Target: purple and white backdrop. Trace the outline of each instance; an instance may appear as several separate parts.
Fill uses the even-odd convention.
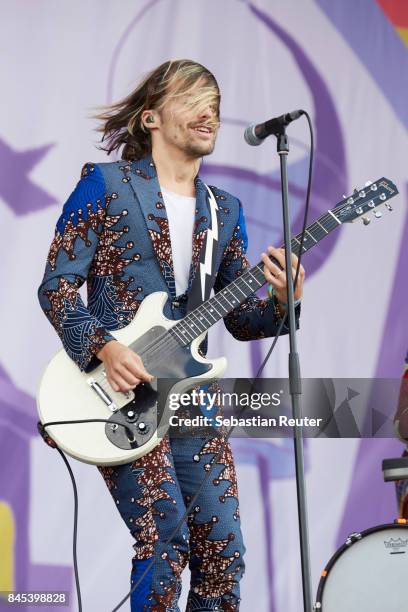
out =
[[[41,373],[53,353],[60,347],[58,338],[40,310],[36,297],[55,223],[85,161],[107,161],[106,155],[96,149],[95,122],[88,117],[94,105],[119,99],[133,87],[143,73],[169,58],[191,57],[207,65],[217,75],[222,91],[222,125],[215,153],[204,162],[204,178],[237,194],[245,204],[252,262],[268,243],[282,243],[278,162],[273,138],[256,149],[243,143],[243,126],[299,107],[310,111],[317,136],[311,218],[328,209],[355,186],[384,175],[396,181],[402,195],[395,201],[395,211],[365,228],[360,223],[344,227],[304,259],[307,275],[299,341],[303,377],[399,377],[408,343],[407,318],[408,289],[407,276],[408,244],[407,184],[408,66],[407,49],[383,1],[365,0],[284,2],[277,0],[153,0],[17,1],[1,5],[0,36],[9,59],[0,65],[2,87],[0,144],[1,286],[2,339],[0,350],[0,590],[73,590],[71,547],[73,503],[70,480],[61,459],[41,442],[36,434],[35,395]],[[238,470],[244,534],[248,551],[242,610],[298,612],[302,604],[292,443],[286,440],[237,440],[233,441]],[[321,569],[348,533],[394,519],[396,512],[393,486],[381,483],[381,458],[401,454],[402,446],[397,440],[307,440],[306,455],[313,589],[315,593]],[[132,543],[95,468],[73,461],[80,497],[79,560],[85,610],[111,610],[127,590]],[[270,342],[237,343],[218,326],[211,334],[212,353],[229,356],[229,376],[244,376],[255,372]],[[290,126],[290,190],[294,221],[300,222],[304,202],[308,157],[308,134],[305,121]],[[281,339],[265,374],[271,376],[287,376],[287,339]],[[70,610],[77,609],[73,595]]]

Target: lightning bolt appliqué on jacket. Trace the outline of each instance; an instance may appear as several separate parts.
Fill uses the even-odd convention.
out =
[[[217,216],[218,206],[214,196],[211,190],[208,186],[206,186],[209,196],[209,202],[211,214],[211,228],[209,227],[207,231],[205,255],[204,262],[200,263],[200,273],[201,283],[202,301],[206,299],[205,289],[207,276],[211,278],[212,272],[212,264],[214,247],[218,240],[218,231]]]

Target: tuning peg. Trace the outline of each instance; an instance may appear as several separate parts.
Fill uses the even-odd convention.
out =
[[[371,221],[372,220],[368,217],[364,217],[362,218],[363,222],[364,225],[368,225]]]
[[[382,212],[377,210],[377,211],[374,212],[374,216],[377,218],[381,218],[382,216]]]
[[[393,207],[388,203],[385,204],[385,205],[388,210],[389,211],[393,211]]]
[[[372,184],[372,181],[368,180],[370,181],[365,182],[365,185],[363,186],[368,187]]]

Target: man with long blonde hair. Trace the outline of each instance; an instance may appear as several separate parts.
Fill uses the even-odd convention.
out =
[[[103,149],[109,154],[123,147],[119,162],[84,164],[79,183],[65,204],[49,252],[44,278],[38,290],[41,306],[58,333],[66,351],[82,371],[88,372],[103,361],[108,381],[115,391],[125,392],[153,379],[139,356],[109,333],[130,323],[145,296],[160,290],[169,294],[164,313],[170,319],[183,319],[211,222],[207,188],[199,176],[200,160],[214,149],[219,124],[220,94],[217,82],[210,71],[193,60],[167,61],[153,71],[125,98],[100,114]],[[146,573],[131,595],[132,611],[177,612],[181,586],[181,574],[187,562],[192,573],[187,611],[239,610],[239,583],[244,571],[244,551],[240,524],[236,476],[230,444],[226,445],[186,522],[170,542],[166,542],[207,473],[209,462],[223,445],[223,437],[215,434],[210,436],[178,437],[166,436],[154,450],[130,464],[99,468],[121,515],[135,540],[131,580],[133,585]],[[275,336],[287,299],[283,249],[268,248],[267,252],[281,264],[280,268],[263,252],[265,280],[273,287],[273,297],[262,300],[252,295],[223,319],[227,328],[239,341]],[[210,187],[218,207],[219,222],[212,288],[216,293],[243,273],[249,264],[246,258],[247,240],[242,205],[238,199],[217,187]],[[301,267],[294,299],[301,300],[304,271]],[[88,301],[86,306],[77,290],[87,280]],[[206,340],[200,348],[206,354]]]

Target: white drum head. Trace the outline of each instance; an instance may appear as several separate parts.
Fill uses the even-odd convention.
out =
[[[320,607],[315,608],[324,612],[401,612],[408,608],[408,528],[390,527],[383,526],[370,533],[363,532],[362,539],[352,544],[338,556],[325,579]]]

